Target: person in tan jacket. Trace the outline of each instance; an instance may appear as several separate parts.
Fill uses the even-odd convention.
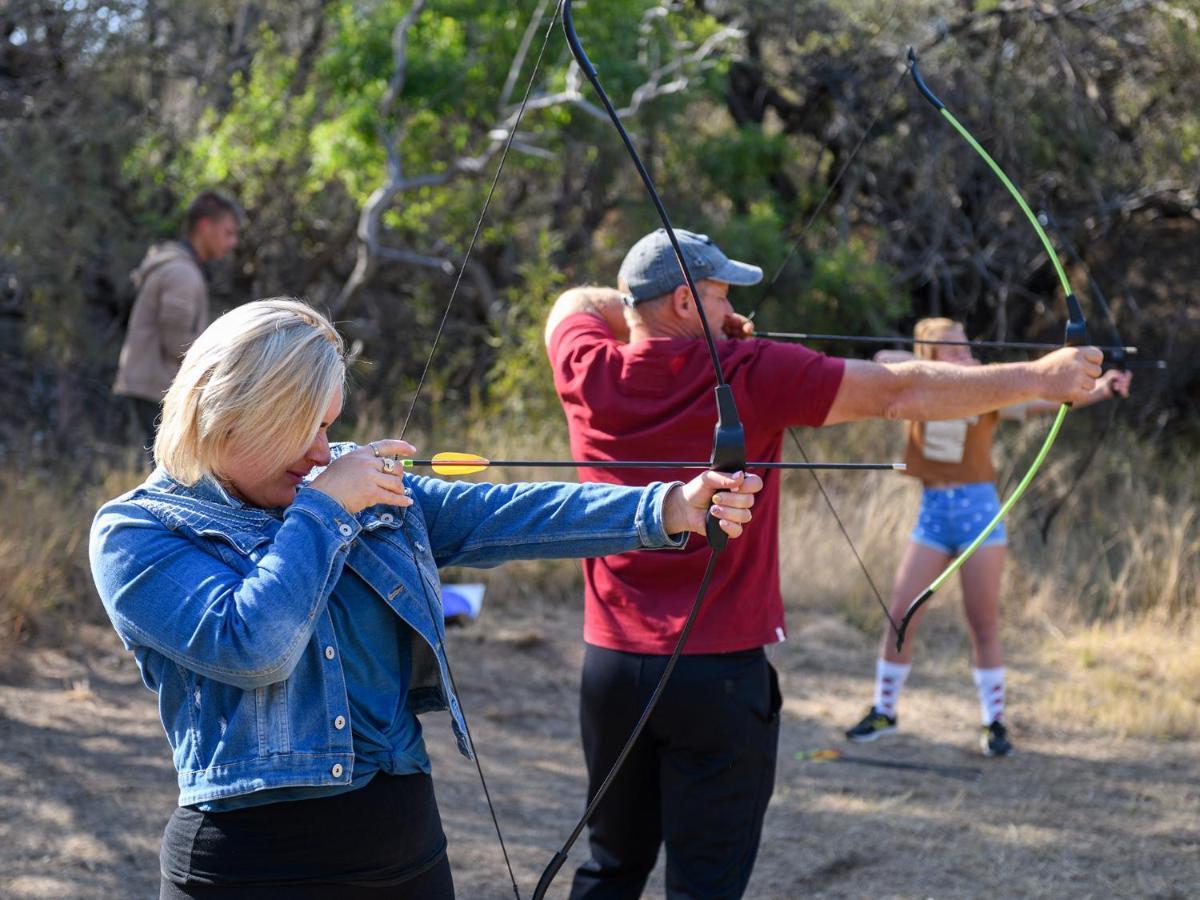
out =
[[[236,247],[242,212],[236,202],[214,191],[204,191],[193,200],[185,215],[183,240],[152,245],[140,265],[130,274],[137,291],[119,361],[113,394],[128,398],[132,417],[147,449],[153,446],[156,420],[162,398],[176,373],[186,349],[209,324],[209,301],[204,263],[224,257]]]

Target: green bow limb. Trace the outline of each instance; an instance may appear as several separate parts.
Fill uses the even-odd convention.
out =
[[[1036,232],[1050,259],[1064,291],[1068,314],[1068,321],[1065,329],[1064,346],[1080,346],[1088,343],[1086,322],[1063,266],[1047,234],[1017,187],[985,149],[928,87],[920,73],[916,53],[910,48],[908,55],[909,69],[917,87],[923,96],[986,163],[1014,199]],[[896,650],[902,648],[908,628],[916,614],[932,597],[973,555],[1021,498],[1041,467],[1057,437],[1071,404],[1063,402],[1041,447],[1027,472],[993,518],[969,546],[960,554],[909,604],[896,629]]]

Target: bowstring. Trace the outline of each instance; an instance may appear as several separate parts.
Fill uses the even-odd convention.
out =
[[[805,236],[813,225],[840,182],[847,173],[874,128],[907,76],[907,68],[904,67],[863,131],[848,158],[828,187],[792,243],[783,261],[776,269],[766,287],[773,287],[800,246]],[[835,520],[886,619],[894,631],[898,633],[898,627],[871,573],[819,476],[810,468],[810,474],[830,513]],[[787,428],[788,432],[801,456],[807,463],[809,459],[795,428]],[[885,32],[899,8],[898,2],[893,2],[891,10],[879,32]],[[769,294],[765,294],[751,312],[748,318],[753,319]]]
[[[1040,533],[1044,545],[1048,542],[1049,532],[1055,519],[1082,480],[1115,422],[1118,410],[1117,397],[1113,396],[1110,401],[1110,408],[1103,427],[1091,437],[1084,461],[1077,466],[1072,479],[1049,512],[1045,514],[1040,524]],[[1080,256],[1074,244],[1061,228],[1054,217],[1046,210],[1041,210],[1039,218],[1044,218],[1044,224],[1049,226],[1070,258],[1081,267],[1086,278],[1094,305],[1102,312],[1117,347],[1125,346],[1114,314],[1090,268]],[[1122,350],[1119,365],[1124,366],[1125,355]]]
[[[775,271],[767,286],[773,286],[798,250],[805,236],[817,219],[838,185],[847,173],[867,139],[906,77],[907,69],[902,69],[897,78],[858,139],[849,156],[790,245],[786,255]],[[766,298],[765,293],[747,318],[753,319]]]
[[[820,478],[813,478],[817,487],[856,559],[858,564],[873,592],[883,608],[885,614],[894,629],[896,624],[892,618],[888,609],[883,603],[881,593],[874,580],[871,573],[839,515],[834,507],[833,503]],[[807,463],[809,459],[794,429],[789,428],[788,432],[802,457]]]
[[[556,5],[550,17],[534,67],[526,87],[515,119],[509,130],[489,189],[452,287],[451,293],[438,326],[400,433],[400,439],[404,437],[430,370],[469,262],[480,235],[512,145],[527,107],[537,75],[540,69],[551,34],[560,14],[563,0],[556,0]]]
[[[430,370],[469,262],[480,235],[507,159],[526,109],[552,33],[559,16],[563,0],[558,0],[550,17],[532,72],[525,88],[517,114],[509,130],[491,183],[452,287],[451,293],[438,326],[401,429],[400,438],[404,438]],[[443,636],[442,647],[450,689],[459,699],[459,711],[462,719],[466,741],[475,764],[495,831],[499,842],[514,896],[521,900],[521,895],[496,811],[453,672]],[[417,570],[419,583],[432,621],[436,624],[438,617],[430,590],[414,551],[408,553]],[[414,542],[408,530],[408,516],[404,515],[401,521],[407,544],[414,547]]]

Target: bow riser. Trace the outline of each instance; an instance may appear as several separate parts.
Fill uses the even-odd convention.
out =
[[[741,471],[745,466],[744,431],[731,389],[725,380],[712,331],[702,304],[699,292],[663,203],[631,139],[620,120],[576,34],[570,0],[565,0],[563,7],[563,26],[568,44],[576,61],[596,92],[616,129],[659,215],[697,309],[716,378],[716,405],[717,415],[711,461],[712,467],[725,472]],[[666,685],[682,652],[705,597],[718,559],[727,542],[727,536],[710,512],[706,519],[706,533],[711,549],[711,554],[694,602],[669,660],[639,719],[609,771],[569,836],[544,870],[533,895],[533,900],[541,900],[558,872],[566,861],[569,851],[612,783],[641,733]]]

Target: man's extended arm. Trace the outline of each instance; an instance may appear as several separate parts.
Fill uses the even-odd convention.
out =
[[[615,289],[591,286],[568,289],[557,299],[548,316],[544,337],[547,347],[557,326],[566,318],[577,313],[589,313],[599,317],[605,321],[616,339],[620,341],[627,341],[629,337],[629,327],[624,316],[625,307],[621,293]]]
[[[1063,348],[1035,361],[970,367],[938,362],[914,361],[883,364],[857,360],[846,360],[844,375],[825,425],[871,418],[883,418],[921,421],[967,417],[1034,400],[1080,403],[1089,401],[1101,370],[1102,354],[1097,348]]]

